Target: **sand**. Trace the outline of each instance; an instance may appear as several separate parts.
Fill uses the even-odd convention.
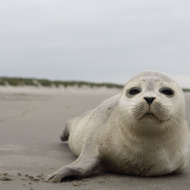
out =
[[[83,190],[88,189],[125,189],[129,190],[150,189],[152,190],[157,189],[169,189],[176,190],[178,189],[189,190],[190,186],[190,167],[182,174],[151,178],[140,177],[120,175],[97,171],[93,176],[80,180],[69,181],[59,184],[54,184],[45,182],[46,176],[58,169],[62,166],[70,163],[76,159],[69,150],[67,143],[63,143],[59,140],[59,136],[64,125],[68,119],[78,115],[89,109],[93,108],[105,99],[117,93],[119,90],[97,89],[86,89],[80,90],[76,89],[65,90],[45,89],[13,88],[1,87],[0,90],[0,189],[5,190],[46,190],[79,189]],[[187,108],[186,117],[190,124],[190,93],[185,93]]]

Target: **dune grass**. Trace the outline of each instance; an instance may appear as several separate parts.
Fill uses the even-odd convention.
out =
[[[186,92],[190,92],[190,89],[184,88],[183,87],[183,91]]]
[[[123,88],[123,85],[116,84],[110,83],[96,83],[80,81],[53,81],[45,79],[41,79],[23,78],[16,78],[4,77],[0,77],[0,86],[10,85],[11,86],[34,86],[38,87],[39,86],[50,87],[54,86],[56,87],[63,86],[65,87],[76,86],[80,87],[85,86],[93,88],[96,87],[103,87],[112,88],[116,88],[120,89]],[[187,88],[183,89],[184,92],[190,92],[190,89],[185,89]]]
[[[72,86],[76,86],[80,87],[85,86],[93,88],[94,87],[99,87],[116,88],[122,88],[123,86],[124,85],[120,85],[111,83],[96,83],[80,81],[53,81],[45,79],[38,79],[20,78],[14,78],[4,77],[0,77],[0,85],[2,86],[6,85],[17,86],[39,86],[50,87],[54,86],[57,87],[62,86],[67,87]]]

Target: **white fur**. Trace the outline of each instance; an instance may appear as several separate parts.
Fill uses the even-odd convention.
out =
[[[185,120],[185,104],[183,92],[179,86],[167,75],[159,72],[147,71],[149,72],[144,72],[131,79],[124,87],[121,93],[105,101],[95,109],[90,111],[82,116],[74,119],[69,122],[67,129],[70,134],[69,141],[70,148],[75,155],[80,155],[82,151],[86,148],[87,144],[92,143],[91,148],[98,149],[101,160],[101,165],[104,169],[115,172],[129,174],[145,176],[153,176],[162,175],[174,172],[180,172],[184,170],[189,163],[190,157],[190,138],[187,123]],[[163,87],[169,87],[173,89],[175,93],[173,97],[168,97],[158,91]],[[143,91],[133,97],[128,97],[126,94],[128,90],[133,87],[140,87]],[[149,106],[143,97],[154,97],[156,98],[151,105],[149,110]],[[154,116],[144,115],[149,112],[154,113]]]

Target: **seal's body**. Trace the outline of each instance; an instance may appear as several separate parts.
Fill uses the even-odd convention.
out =
[[[141,73],[129,81],[124,87],[121,93],[106,100],[96,108],[79,117],[73,119],[69,121],[63,131],[61,138],[63,141],[68,140],[69,146],[72,152],[79,157],[76,161],[69,165],[62,168],[53,174],[49,176],[49,180],[53,182],[59,182],[63,180],[67,177],[84,177],[89,175],[99,167],[105,170],[125,174],[145,176],[156,176],[183,171],[188,165],[190,158],[190,137],[187,123],[184,118],[185,116],[185,104],[183,92],[179,86],[167,75],[159,72],[148,71]]]

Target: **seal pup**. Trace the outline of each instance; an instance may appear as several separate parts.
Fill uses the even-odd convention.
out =
[[[83,178],[91,174],[100,167],[105,170],[117,173],[132,175],[147,176],[158,176],[173,173],[177,173],[183,171],[188,165],[190,158],[190,136],[188,126],[185,120],[185,102],[182,90],[168,75],[160,72],[147,71],[139,74],[130,80],[124,87],[121,93],[106,100],[96,108],[80,116],[69,121],[64,128],[61,138],[64,141],[68,140],[69,147],[73,153],[80,157],[74,162],[61,168],[54,173],[48,176],[48,181],[53,182],[60,182],[69,177]]]

